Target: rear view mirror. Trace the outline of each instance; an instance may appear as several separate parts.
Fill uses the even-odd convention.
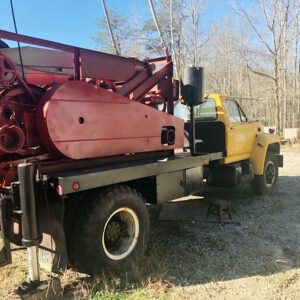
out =
[[[191,106],[195,106],[200,104],[203,102],[204,94],[203,96],[204,87],[203,89],[204,77],[204,68],[200,67],[186,67],[184,70],[183,78],[181,82],[181,92],[184,103]]]

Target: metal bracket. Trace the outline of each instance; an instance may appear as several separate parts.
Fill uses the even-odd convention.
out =
[[[257,145],[261,147],[264,147],[261,142],[261,139],[259,135],[256,135],[257,141]]]

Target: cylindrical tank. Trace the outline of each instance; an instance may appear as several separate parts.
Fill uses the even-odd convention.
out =
[[[202,103],[203,102],[203,98],[204,88],[203,89],[204,68],[200,67],[186,67],[184,70],[183,78],[181,84],[181,92],[185,103],[189,105],[198,105]]]

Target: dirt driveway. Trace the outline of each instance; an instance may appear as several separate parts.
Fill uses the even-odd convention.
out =
[[[203,198],[196,199],[190,210],[186,209],[187,214],[179,214],[174,219],[175,209],[167,221],[158,221],[153,218],[151,229],[150,246],[147,254],[139,266],[127,274],[104,276],[96,279],[82,278],[81,274],[70,271],[62,280],[65,287],[64,296],[70,299],[85,299],[89,298],[100,299],[211,299],[300,299],[300,154],[288,152],[284,154],[284,168],[280,170],[280,175],[277,189],[272,195],[260,197],[254,195],[249,185],[230,190],[206,187]],[[197,218],[197,205],[201,206],[208,198],[220,197],[233,201],[233,222],[222,225],[204,220],[201,214]],[[26,263],[24,253],[14,253],[15,264],[0,269],[0,298],[11,299],[13,295],[13,290],[26,276]],[[164,207],[162,219],[167,219]]]
[[[284,153],[284,168],[280,170],[280,175],[276,192],[269,196],[259,197],[254,195],[249,185],[230,190],[207,188],[205,192],[206,198],[215,197],[223,197],[232,201],[234,213],[234,223],[223,225],[193,221],[184,224],[180,223],[172,225],[172,237],[163,241],[168,252],[168,256],[161,256],[169,259],[173,255],[173,266],[175,287],[172,295],[176,298],[201,299],[300,299],[300,154],[290,153]]]

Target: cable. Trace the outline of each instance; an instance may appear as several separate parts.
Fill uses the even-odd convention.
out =
[[[110,35],[114,50],[115,50],[116,54],[116,55],[120,55],[120,52],[117,47],[114,37],[112,30],[111,24],[109,18],[105,3],[105,0],[101,0],[102,2],[102,4],[106,20]]]
[[[152,14],[154,21],[158,34],[160,38],[163,49],[167,49],[166,43],[165,42],[161,31],[160,28],[159,24],[155,11],[152,1],[153,0],[149,0],[149,4]]]
[[[20,44],[18,40],[17,45],[18,43],[18,49],[20,62],[22,74],[23,79],[26,80],[25,77],[23,62],[21,53]],[[16,22],[15,17],[14,9],[13,4],[13,0],[10,0],[10,3],[12,15],[15,31],[16,34],[18,34]]]

